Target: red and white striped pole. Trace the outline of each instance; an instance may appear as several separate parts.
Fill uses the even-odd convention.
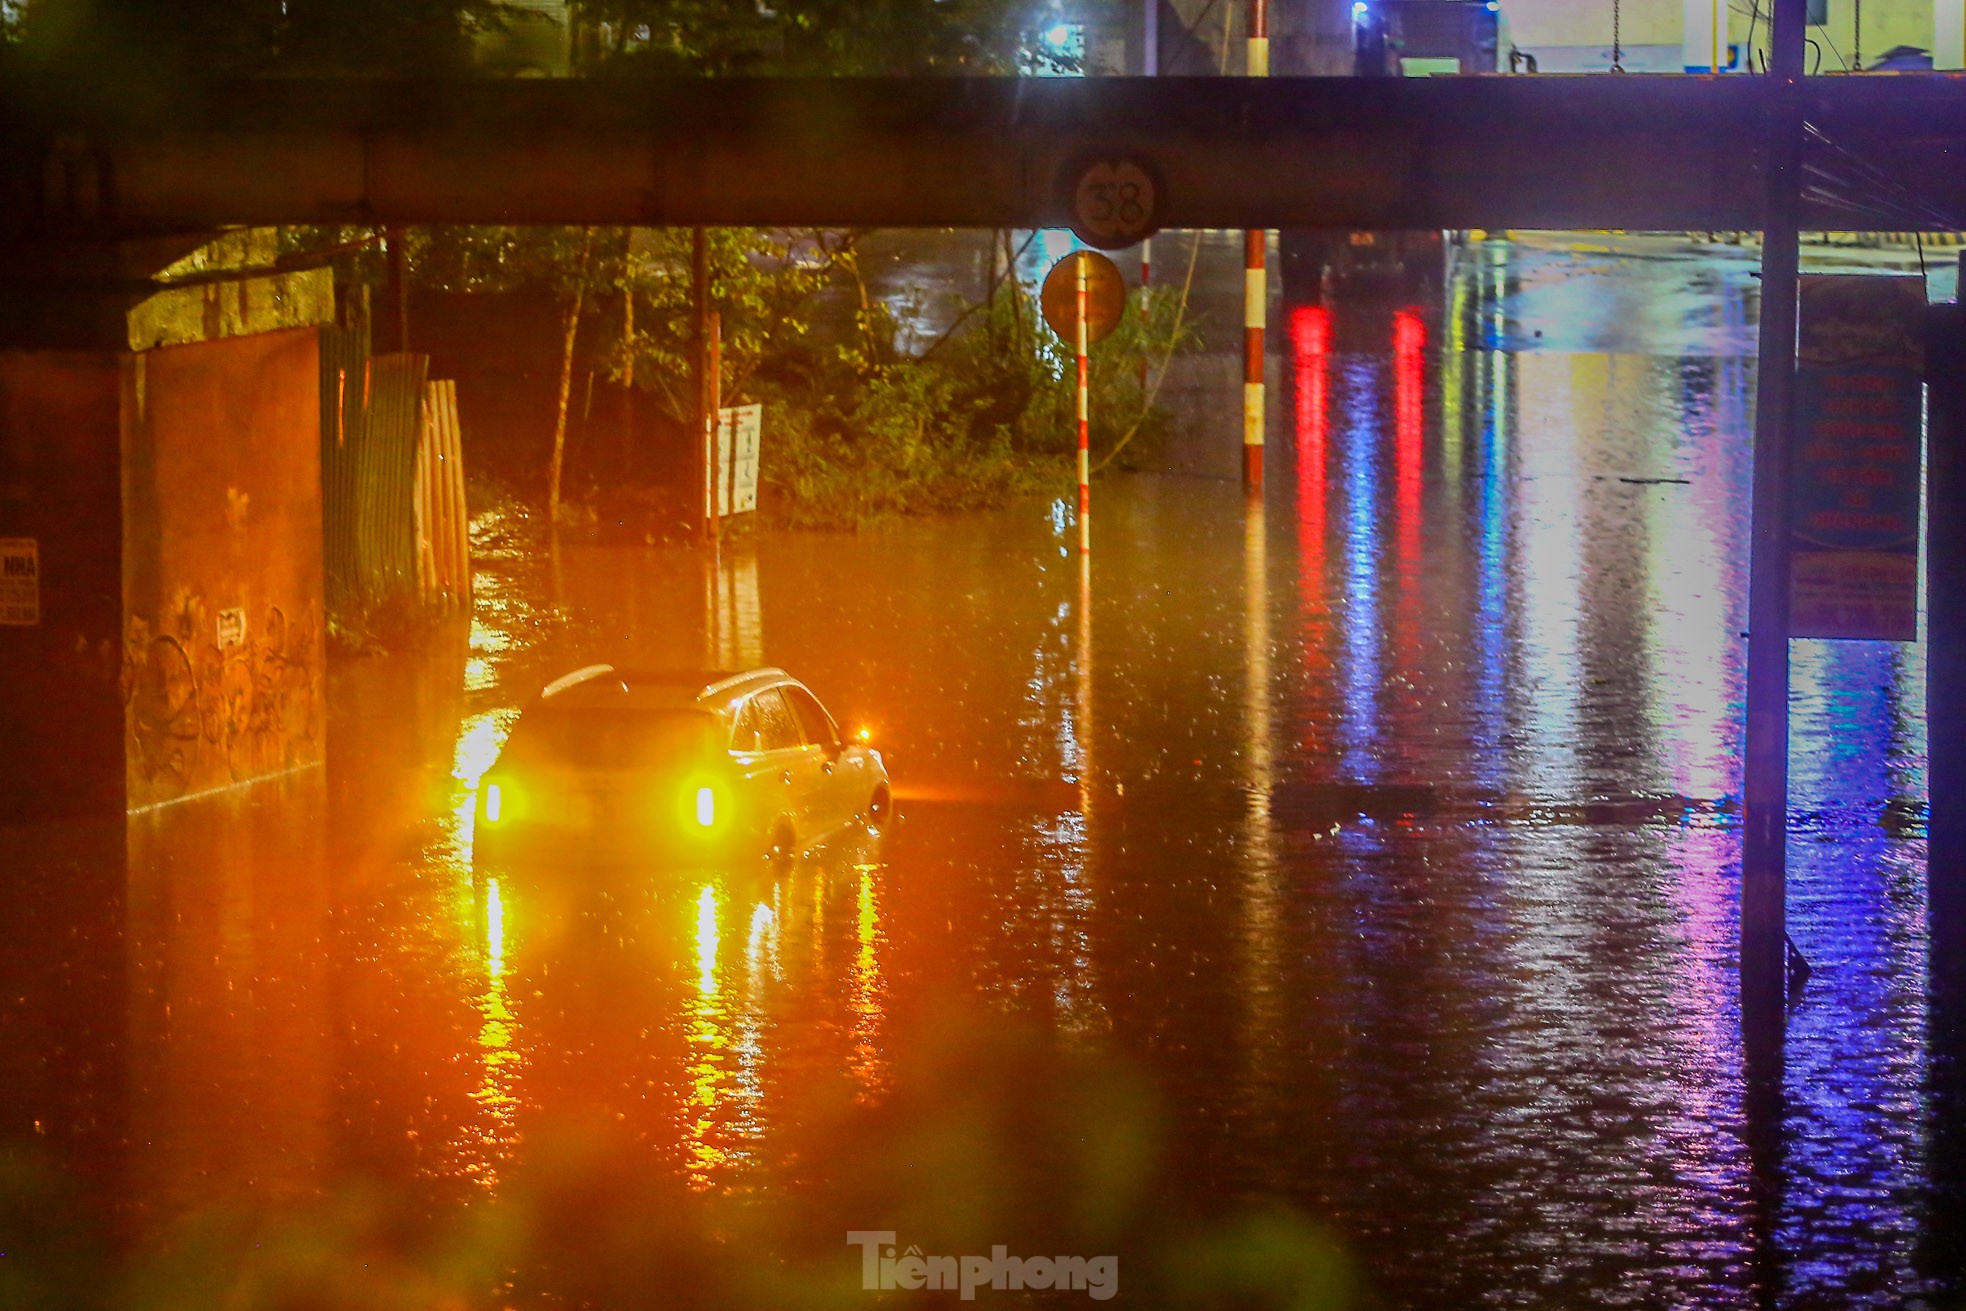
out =
[[[1264,341],[1267,305],[1266,256],[1267,233],[1263,230],[1245,231],[1245,339],[1243,415],[1243,483],[1246,490],[1257,491],[1262,487],[1265,425]],[[1247,75],[1266,78],[1269,69],[1268,0],[1249,0]]]
[[[1245,233],[1245,321],[1243,415],[1243,482],[1246,490],[1259,490],[1263,483],[1263,459],[1265,439],[1265,386],[1266,266],[1265,261],[1266,231],[1250,230]]]
[[[1088,398],[1089,386],[1087,318],[1088,308],[1088,268],[1090,261],[1083,251],[1075,255],[1076,287],[1075,341],[1077,378],[1078,510],[1080,553],[1089,553],[1089,413]]]

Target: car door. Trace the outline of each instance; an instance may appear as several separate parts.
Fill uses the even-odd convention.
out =
[[[815,809],[822,815],[828,831],[845,825],[864,807],[869,791],[865,773],[865,761],[861,753],[844,751],[835,721],[806,688],[788,683],[783,690],[813,755],[812,763],[819,773],[815,785]]]
[[[755,714],[757,737],[754,791],[768,826],[780,815],[791,815],[796,838],[802,843],[815,831],[811,817],[817,773],[792,712],[779,689],[774,686],[752,695],[747,708]]]
[[[739,779],[740,809],[744,817],[743,824],[754,840],[762,842],[769,838],[770,827],[789,807],[789,790],[778,778],[779,771],[764,748],[762,710],[753,696],[732,707],[732,726],[729,753]]]

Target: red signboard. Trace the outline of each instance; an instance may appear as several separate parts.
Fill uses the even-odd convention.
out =
[[[1791,552],[1791,636],[1909,641],[1916,637],[1922,430],[1922,329],[1925,301],[1922,279],[1900,276],[1838,275],[1801,278]]]

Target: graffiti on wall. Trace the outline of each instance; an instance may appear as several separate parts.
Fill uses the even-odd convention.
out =
[[[309,622],[292,619],[276,605],[242,617],[238,609],[213,610],[200,590],[186,589],[159,616],[129,615],[125,627],[122,678],[132,802],[172,797],[241,781],[320,759],[321,718],[318,636]]]

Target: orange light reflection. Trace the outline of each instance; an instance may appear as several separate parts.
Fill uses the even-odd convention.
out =
[[[886,1088],[886,1060],[879,1041],[886,1018],[886,999],[879,952],[883,939],[875,864],[861,864],[855,867],[858,875],[856,930],[857,949],[853,973],[854,1048],[850,1067],[865,1099]]]
[[[717,1106],[729,1083],[727,1013],[720,996],[719,963],[721,909],[719,892],[715,883],[705,883],[694,906],[697,974],[697,994],[689,1008],[687,1038],[690,1054],[688,1076],[690,1092],[683,1114],[687,1172],[692,1186],[707,1189],[714,1181],[714,1174],[731,1160],[717,1133]]]
[[[481,1155],[464,1168],[486,1190],[495,1190],[499,1176],[498,1167],[517,1137],[514,1123],[518,1104],[512,1089],[523,1061],[514,1045],[516,1026],[509,1004],[506,980],[507,929],[505,904],[499,883],[495,878],[487,886],[484,905],[486,985],[476,1004],[482,1020],[477,1041],[483,1068],[481,1083],[471,1096],[484,1113],[478,1140]]]

